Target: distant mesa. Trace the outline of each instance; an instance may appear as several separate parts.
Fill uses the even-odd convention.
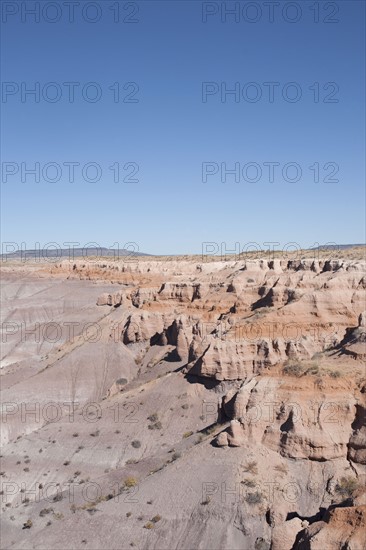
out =
[[[103,257],[114,257],[114,258],[130,256],[130,257],[139,256],[151,256],[148,254],[126,249],[116,249],[101,247],[86,247],[82,248],[72,248],[68,249],[45,248],[24,250],[20,250],[0,255],[0,259],[23,259],[23,260],[56,258],[61,259],[69,258],[72,259],[76,258]]]

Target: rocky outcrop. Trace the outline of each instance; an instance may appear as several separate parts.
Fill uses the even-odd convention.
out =
[[[106,305],[115,307],[120,306],[122,302],[123,296],[121,292],[117,292],[112,294],[104,293],[99,296],[97,300],[97,304],[98,306],[102,306]]]
[[[360,396],[356,405],[356,412],[352,426],[352,434],[349,441],[348,448],[348,458],[356,463],[366,465],[366,386],[362,386]]]
[[[355,429],[356,402],[351,388],[346,388],[342,384],[327,391],[317,388],[308,380],[287,385],[275,378],[267,379],[257,378],[242,386],[239,390],[231,389],[223,400],[223,411],[236,423],[228,429],[227,439],[222,433],[216,441],[217,445],[239,446],[251,440],[260,441],[267,447],[288,458],[321,461],[330,460],[347,456],[350,443],[350,435],[354,433],[352,440],[352,456],[362,460],[363,431]]]
[[[342,550],[346,549],[353,550],[363,550],[365,546],[366,518],[366,506],[359,506],[355,507],[339,507],[332,510],[327,513],[323,521],[313,523],[307,528],[299,533],[298,537],[294,546],[294,550],[320,550],[327,549]]]

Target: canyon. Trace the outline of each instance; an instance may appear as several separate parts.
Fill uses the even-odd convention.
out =
[[[2,396],[1,471],[2,548],[70,548],[209,549],[282,550],[365,550],[366,517],[366,371],[366,265],[363,248],[338,251],[338,258],[304,253],[300,258],[274,258],[151,257],[56,260],[52,262],[8,260],[2,263],[2,314],[1,392]]]

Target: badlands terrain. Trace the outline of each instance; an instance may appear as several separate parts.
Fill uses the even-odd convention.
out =
[[[328,253],[309,251],[292,260],[276,254],[271,258],[162,257],[83,259],[44,262],[12,260],[2,261],[1,448],[1,549],[80,549],[325,550],[365,550],[366,542],[365,466],[366,462],[366,325],[365,302],[366,276],[365,249],[359,248]]]

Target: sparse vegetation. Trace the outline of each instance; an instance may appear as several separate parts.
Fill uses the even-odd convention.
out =
[[[295,362],[290,362],[284,366],[283,371],[284,374],[287,375],[298,377],[302,376],[304,374],[305,370],[304,366],[299,363]]]
[[[358,483],[356,479],[350,476],[346,476],[348,477],[342,477],[338,483],[337,484],[335,489],[338,494],[344,497],[348,497],[348,498],[352,497],[355,492],[358,488]]]
[[[141,442],[138,440],[133,440],[131,444],[134,448],[140,448],[141,446]]]
[[[159,521],[163,518],[158,514],[156,515],[150,520],[154,523],[160,522]]]
[[[254,475],[258,474],[257,462],[255,461],[249,461],[244,467],[244,471],[250,473]]]
[[[201,433],[204,435],[212,435],[210,434],[214,433],[218,426],[218,423],[216,423],[204,429]]]
[[[24,523],[22,528],[25,529],[29,529],[33,526],[33,522],[29,519]]]
[[[329,372],[329,376],[335,379],[340,378],[341,376],[341,372],[337,370],[334,370]]]
[[[207,496],[205,500],[201,502],[201,505],[208,505],[211,501],[211,497],[209,496]]]
[[[191,434],[192,436],[194,432],[192,431],[188,431],[183,434],[183,438],[187,438],[191,436]]]
[[[129,476],[124,481],[123,485],[124,489],[132,488],[138,484],[138,480],[135,477]]]
[[[263,500],[262,494],[258,491],[254,493],[248,493],[245,497],[246,502],[251,505],[260,504]]]
[[[146,529],[153,529],[154,527],[154,523],[150,521],[148,522],[144,525],[145,530]]]
[[[305,373],[308,374],[315,375],[319,374],[319,366],[317,364],[313,364],[315,365],[312,365],[308,368],[307,369]]]
[[[275,470],[284,474],[286,474],[288,472],[287,467],[286,465],[282,464],[278,465],[277,464],[274,468]]]
[[[241,483],[248,487],[253,488],[256,486],[256,482],[255,481],[248,478],[247,478],[245,479],[241,482]]]
[[[162,429],[162,425],[160,421],[158,421],[156,422],[148,425],[148,429],[153,430],[160,430]]]

